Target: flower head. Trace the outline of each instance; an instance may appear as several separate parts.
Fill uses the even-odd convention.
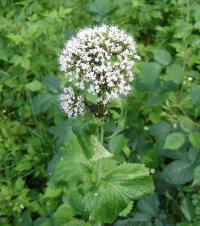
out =
[[[75,86],[92,94],[97,96],[97,101],[101,103],[106,104],[113,99],[117,98],[122,95],[128,95],[131,89],[131,83],[134,79],[133,68],[135,60],[139,59],[136,50],[135,42],[132,36],[115,26],[108,25],[104,25],[99,27],[89,28],[84,29],[77,33],[77,35],[67,42],[62,52],[59,57],[60,68],[65,74],[68,80]]]
[[[82,97],[80,96],[75,96],[75,94],[72,88],[70,87],[68,88],[64,88],[63,94],[60,95],[60,101],[61,107],[63,110],[68,116],[70,118],[74,117],[75,118],[80,115],[83,115],[84,111],[84,101]]]

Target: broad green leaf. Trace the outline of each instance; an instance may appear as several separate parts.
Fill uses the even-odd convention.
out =
[[[178,64],[172,64],[168,66],[167,69],[167,74],[169,75],[169,79],[173,81],[174,83],[179,84],[182,82],[183,78],[183,71],[182,67]]]
[[[171,81],[167,81],[163,83],[161,87],[161,91],[159,92],[163,93],[167,93],[173,91],[177,91],[178,85]],[[173,93],[172,95],[174,95]]]
[[[159,50],[154,50],[153,52],[153,56],[156,61],[166,66],[166,65],[170,64],[172,59],[170,54],[167,50],[163,49],[157,49]]]
[[[197,163],[200,159],[199,160],[200,154],[200,153],[198,149],[194,147],[191,146],[188,152],[187,153],[187,159],[192,163]]]
[[[57,93],[60,91],[60,83],[58,79],[59,78],[57,78],[54,76],[46,76],[42,81],[43,84],[51,91]]]
[[[45,198],[54,198],[59,196],[61,192],[61,188],[55,187],[47,187],[47,188],[44,195]]]
[[[77,215],[81,214],[85,215],[86,212],[85,209],[83,201],[83,197],[84,197],[82,193],[81,195],[77,188],[72,186],[71,188],[68,188],[68,194],[65,194],[63,197],[63,202],[68,203],[73,210],[76,216]]]
[[[159,143],[160,145],[164,145],[163,144],[165,140],[167,135],[171,132],[172,128],[170,124],[164,121],[160,121],[160,122],[151,126],[149,130],[150,134],[156,139],[157,143]]]
[[[175,150],[181,147],[185,141],[185,138],[183,134],[178,132],[174,132],[174,133],[169,134],[166,138],[164,146],[164,149],[168,149]]]
[[[156,226],[152,224],[154,223],[151,223],[152,219],[150,215],[145,213],[138,212],[134,212],[134,213],[133,217],[123,220],[118,220],[116,224],[113,225],[116,226]]]
[[[193,186],[200,185],[200,166],[197,166],[195,169],[194,174],[194,178],[192,186],[193,184]]]
[[[20,226],[28,226],[26,225],[32,226],[32,220],[30,212],[27,210],[23,212],[22,216],[22,220],[20,224]]]
[[[108,0],[104,0],[100,1],[96,0],[92,2],[93,3],[88,4],[88,8],[89,12],[94,13],[92,14],[96,14],[100,16],[104,16],[107,15],[110,11],[111,9],[112,11],[112,6],[111,2],[107,1]]]
[[[29,69],[31,64],[30,60],[26,57],[21,57],[21,63],[20,61],[22,68],[23,66],[23,68],[28,70]]]
[[[142,163],[144,163],[147,167],[151,168],[155,168],[159,166],[160,162],[160,157],[161,159],[160,155],[157,150],[153,149],[150,149],[146,151],[142,159]]]
[[[200,85],[196,85],[192,87],[191,96],[191,98],[193,105],[197,106],[195,105],[200,105]]]
[[[32,109],[34,114],[37,115],[44,112],[48,110],[51,105],[52,101],[52,95],[46,93],[42,93],[33,98],[32,103]]]
[[[60,226],[73,219],[73,216],[74,214],[71,208],[66,204],[63,204],[59,206],[53,216],[53,218],[54,226]]]
[[[130,213],[133,208],[133,201],[131,201],[126,208],[119,213],[119,216],[126,216]]]
[[[85,99],[89,102],[93,104],[97,104],[97,96],[95,95],[89,94],[91,93],[86,93],[85,95]]]
[[[191,225],[191,222],[188,222],[184,221],[186,222],[181,222],[176,224],[176,226],[199,226],[197,225]]]
[[[41,217],[37,218],[34,222],[33,226],[52,226],[52,223],[49,218],[45,217]]]
[[[190,133],[189,135],[189,139],[192,144],[193,145],[198,148],[200,148],[200,132],[193,132],[195,133]]]
[[[109,158],[113,156],[113,154],[103,147],[103,145],[99,142],[95,136],[91,136],[92,143],[94,148],[94,154],[91,160],[94,161],[96,161],[103,158]]]
[[[194,123],[191,119],[186,116],[182,116],[180,120],[180,127],[186,132],[191,132],[192,131],[194,127]]]
[[[152,216],[156,216],[159,212],[159,201],[157,196],[155,195],[148,195],[143,197],[139,200],[137,205],[140,211],[144,213],[150,214]]]
[[[109,105],[109,108],[116,109],[120,109],[121,113],[126,106],[127,102],[123,99],[114,99],[114,101],[113,99]]]
[[[152,193],[154,189],[153,183],[151,178],[149,175],[149,170],[141,164],[133,164],[125,163],[114,168],[106,175],[101,180],[94,188],[93,190],[86,195],[85,200],[86,207],[90,214],[91,219],[97,222],[104,222],[110,223],[114,221],[122,210],[124,210],[127,206],[133,199],[137,199],[143,195]]]
[[[122,150],[123,152],[127,158],[129,157],[132,151],[131,150],[128,146],[125,146],[125,148],[124,146]]]
[[[155,124],[159,122],[161,118],[161,117],[160,113],[153,111],[154,112],[150,112],[149,117],[150,120]]]
[[[81,145],[85,155],[86,155],[88,159],[91,159],[94,154],[94,149],[93,145],[91,141],[91,136],[92,134],[96,134],[97,130],[100,127],[98,126],[102,126],[102,123],[100,119],[91,114],[87,114],[77,120],[73,120],[72,125],[73,130],[77,137],[80,144]]]
[[[71,123],[70,125],[69,121],[65,121],[67,122],[63,122],[56,125],[57,126],[50,127],[49,132],[55,136],[56,140],[56,146],[59,148],[65,144],[67,144],[71,139],[73,135]]]
[[[119,134],[115,136],[114,136],[109,139],[109,150],[110,150],[114,153],[118,153],[122,152],[123,148],[127,146],[128,141],[123,134]]]
[[[37,91],[41,90],[43,86],[41,82],[37,80],[33,80],[32,82],[26,84],[26,89],[32,91]]]
[[[141,83],[144,83],[150,85],[148,84],[153,84],[158,78],[161,71],[161,67],[158,63],[154,62],[149,62],[151,63],[146,63],[142,66],[140,76]]]
[[[12,79],[9,79],[5,81],[4,84],[9,87],[12,88],[13,88],[17,87],[18,83],[16,80]]]
[[[72,182],[74,181],[78,183],[79,180],[83,182],[86,178],[88,174],[87,173],[87,169],[88,161],[78,141],[77,137],[74,134],[70,142],[63,147],[61,155],[61,159],[57,162],[52,172],[50,183],[55,184],[65,182]]]
[[[193,217],[193,211],[194,213],[193,208],[191,201],[185,197],[184,198],[182,201],[181,206],[181,210],[183,213],[185,217],[188,221],[192,221]]]
[[[165,99],[165,96],[161,93],[160,93],[156,90],[157,91],[152,91],[148,98],[147,102],[148,106],[154,107],[157,106],[162,106],[163,103]]]
[[[89,223],[84,222],[83,220],[78,219],[74,219],[68,223],[61,225],[64,226],[94,226]]]
[[[181,185],[186,183],[192,180],[193,176],[194,167],[191,162],[182,160],[175,160],[165,167],[163,172],[162,175],[163,179],[168,183],[176,185]]]

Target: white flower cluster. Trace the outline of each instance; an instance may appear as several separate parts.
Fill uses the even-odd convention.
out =
[[[115,26],[107,25],[103,25],[99,27],[87,28],[82,30],[74,37],[65,44],[65,47],[59,57],[60,69],[64,72],[68,80],[75,86],[84,91],[86,91],[96,96],[98,103],[107,104],[113,99],[117,98],[122,95],[128,95],[131,89],[131,83],[134,79],[133,68],[135,60],[139,59],[136,50],[135,42],[132,36]]]
[[[84,111],[84,107],[85,107],[83,98],[80,96],[76,96],[72,88],[70,87],[68,88],[64,88],[64,90],[63,94],[60,95],[60,101],[61,107],[66,114],[67,114],[69,118],[73,117],[75,118],[80,115],[83,115]]]

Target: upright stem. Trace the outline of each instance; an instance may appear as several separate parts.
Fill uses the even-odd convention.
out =
[[[103,122],[99,128],[99,140],[102,145],[103,145],[104,133],[104,127]]]
[[[103,160],[99,159],[97,160],[96,177],[96,183],[99,183],[101,176],[101,161]],[[99,142],[103,145],[104,133],[104,126],[102,122],[98,129]],[[105,224],[101,223],[96,223],[95,226],[102,226]]]
[[[97,161],[96,176],[96,182],[97,184],[100,180],[101,174],[100,176],[101,168],[101,159],[98,159]],[[98,135],[99,141],[103,146],[104,132],[103,123],[99,126],[98,131]]]

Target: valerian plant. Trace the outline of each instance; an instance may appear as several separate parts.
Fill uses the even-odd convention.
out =
[[[115,123],[119,123],[120,117],[114,116],[113,109],[113,105],[118,108],[121,102],[121,112],[118,114],[123,114],[123,98],[130,94],[132,83],[134,80],[133,68],[136,62],[139,58],[136,49],[135,41],[133,37],[117,27],[109,25],[103,25],[98,27],[83,29],[67,42],[63,50],[59,56],[60,70],[64,72],[68,85],[60,96],[60,104],[63,111],[71,120],[72,124],[72,133],[68,143],[61,149],[59,158],[53,166],[50,174],[50,178],[46,192],[46,198],[54,191],[54,197],[60,197],[60,204],[54,216],[54,225],[101,225],[114,222],[118,216],[127,215],[131,210],[133,206],[133,201],[145,195],[153,193],[154,189],[153,182],[148,169],[143,164],[135,163],[129,163],[118,158],[108,147],[107,143],[109,136],[105,137],[104,129],[107,125],[109,119],[115,119]],[[64,218],[59,220],[59,212],[66,211]],[[79,221],[80,216],[84,221]],[[89,129],[86,127],[93,127],[93,129]],[[86,123],[84,128],[83,120]],[[120,131],[114,131],[115,134]]]

